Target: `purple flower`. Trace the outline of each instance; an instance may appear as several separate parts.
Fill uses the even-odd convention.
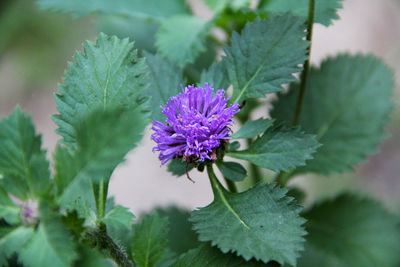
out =
[[[176,157],[180,157],[189,162],[193,162],[216,159],[216,149],[228,139],[231,132],[230,126],[233,124],[232,118],[239,110],[239,106],[236,102],[227,108],[228,98],[225,98],[225,91],[221,89],[216,92],[213,97],[213,87],[206,84],[202,87],[196,87],[192,85],[185,88],[182,93],[170,98],[164,107],[162,112],[167,118],[165,122],[153,121],[153,128],[154,132],[151,137],[157,144],[152,151],[160,151],[159,158],[163,164]]]

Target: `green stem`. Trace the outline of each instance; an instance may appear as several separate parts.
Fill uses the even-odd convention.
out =
[[[108,180],[103,179],[98,183],[93,183],[92,181],[92,186],[94,194],[96,206],[97,213],[97,217],[98,219],[102,219],[104,217],[105,213],[105,207],[107,198],[108,190]]]
[[[299,123],[302,107],[303,102],[306,88],[308,75],[310,64],[311,51],[312,43],[312,37],[314,20],[315,4],[315,0],[309,0],[308,20],[307,23],[308,23],[307,28],[307,35],[306,39],[308,40],[310,44],[307,53],[307,60],[305,61],[303,70],[301,74],[300,86],[300,90],[299,95],[297,101],[294,119],[293,118],[292,125],[296,126]]]
[[[228,179],[227,180],[224,176],[224,179],[230,192],[235,193],[239,192],[238,191],[236,186],[234,182]]]
[[[107,233],[106,228],[104,224],[100,224],[98,228],[91,230],[87,231],[84,235],[84,240],[88,242],[91,246],[100,248],[99,249],[108,253],[112,259],[116,262],[118,266],[123,267],[131,267],[135,266],[129,258],[125,252],[125,250],[116,243],[114,241]]]
[[[215,195],[219,193],[223,187],[217,178],[214,172],[212,164],[208,164],[207,167],[207,171],[210,181],[213,191]]]

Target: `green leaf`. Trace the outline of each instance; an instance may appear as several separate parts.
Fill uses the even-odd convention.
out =
[[[186,5],[184,0],[165,0],[161,1],[157,0],[149,0],[145,1],[137,0],[122,0],[111,2],[107,0],[90,0],[86,1],[72,0],[67,1],[59,0],[38,0],[40,8],[60,11],[66,13],[72,13],[78,16],[83,16],[94,13],[128,16],[134,18],[142,20],[153,20],[158,21],[175,14],[185,14],[190,12]]]
[[[295,265],[300,250],[302,250],[305,232],[301,225],[306,221],[298,215],[302,208],[296,204],[291,197],[286,197],[287,190],[271,184],[267,185],[261,183],[246,191],[238,194],[227,192],[218,181],[212,170],[212,166],[207,166],[214,193],[214,201],[208,206],[192,212],[193,229],[198,233],[200,241],[211,241],[212,245],[216,245],[225,253],[232,251],[247,260],[253,258],[267,262],[273,260],[282,264],[287,263]]]
[[[4,118],[0,123],[0,175],[7,179],[15,179],[18,181],[12,181],[8,183],[14,186],[18,182],[27,185],[23,186],[16,185],[20,194],[23,199],[27,198],[28,194],[32,197],[38,197],[48,190],[50,185],[50,179],[49,164],[46,158],[46,152],[41,149],[41,136],[36,134],[30,117],[24,114],[18,106],[8,118]],[[29,192],[24,191],[28,188]]]
[[[145,52],[144,55],[146,58],[146,62],[150,73],[149,78],[150,87],[148,89],[148,95],[151,96],[152,119],[157,120],[162,122],[165,121],[165,115],[161,113],[161,106],[165,105],[170,97],[177,95],[181,91],[180,86],[184,84],[183,74],[181,69],[180,69],[175,65],[164,59],[158,54],[155,55]]]
[[[156,211],[162,217],[168,217],[169,225],[168,237],[169,243],[169,247],[174,253],[180,254],[186,252],[187,250],[195,248],[201,244],[197,239],[197,235],[192,229],[192,224],[188,220],[190,216],[190,212],[188,210],[172,206],[164,208],[157,208]]]
[[[161,54],[166,58],[175,63],[182,68],[188,63],[192,63],[200,53],[206,51],[205,42],[210,26],[210,24],[205,21],[193,16],[185,15],[178,15],[163,21],[159,30],[156,35],[156,46]]]
[[[137,58],[137,51],[133,49],[133,44],[127,39],[120,39],[100,34],[95,44],[88,41],[84,46],[84,53],[77,52],[74,57],[76,64],[69,63],[70,72],[66,72],[63,81],[64,85],[59,85],[59,94],[55,97],[57,104],[57,109],[60,114],[54,116],[53,119],[59,127],[56,131],[64,138],[63,142],[71,147],[75,147],[76,137],[76,130],[74,126],[92,111],[101,107],[106,110],[117,106],[132,110],[138,107],[144,108],[142,95],[147,87],[147,73],[145,61]]]
[[[75,246],[67,228],[62,223],[61,219],[47,205],[42,202],[40,205],[40,217],[41,219],[37,229],[34,233],[32,237],[19,253],[19,258],[24,264],[24,265],[36,267],[47,266],[52,266],[56,267],[61,266],[71,266],[72,262],[77,258],[77,254],[75,251]]]
[[[224,162],[220,161],[216,163],[219,169],[225,178],[234,182],[236,182],[241,181],[245,179],[247,175],[247,171],[246,170],[241,164],[234,162]]]
[[[132,240],[133,244],[132,249],[133,257],[137,263],[140,267],[144,267],[153,266],[160,261],[163,256],[167,246],[168,240],[167,241],[168,225],[168,217],[160,217],[156,212],[151,215],[148,215],[142,218],[141,223],[134,225],[134,235]]]
[[[9,197],[8,193],[1,187],[0,188],[0,219],[4,219],[7,223],[11,225],[18,224],[20,221],[20,207],[13,202]]]
[[[248,161],[263,168],[267,168],[276,172],[281,171],[286,171],[290,168],[305,165],[306,160],[312,159],[312,155],[320,145],[316,140],[315,136],[303,133],[299,128],[290,128],[283,125],[279,125],[268,128],[261,137],[257,138],[250,146],[248,149],[239,151],[231,151],[226,154],[228,156]]]
[[[217,12],[217,13],[221,11],[227,7],[228,6],[229,6],[236,10],[250,6],[250,0],[205,0],[205,2],[209,8],[213,11]]]
[[[116,206],[110,211],[109,211],[101,221],[106,224],[106,225],[111,227],[118,228],[124,227],[125,228],[129,231],[129,229],[131,229],[132,224],[135,217],[129,210],[129,208],[124,207],[120,206]]]
[[[295,171],[302,172],[309,171],[324,174],[335,172],[349,171],[353,165],[361,162],[369,155],[376,152],[376,147],[386,136],[383,130],[384,126],[388,121],[388,115],[392,107],[390,100],[393,84],[391,71],[379,60],[371,56],[361,56],[339,55],[338,57],[329,59],[323,62],[320,69],[312,68],[308,78],[307,87],[305,92],[304,101],[299,123],[305,132],[316,134],[319,142],[323,145],[314,155],[314,159],[309,162],[306,166]],[[298,84],[292,84],[289,94],[280,96],[279,100],[274,105],[272,117],[286,121],[291,121],[294,113],[299,89]]]
[[[186,169],[188,172],[191,171],[194,167],[195,166],[191,163],[188,164],[185,160],[184,162],[181,158],[174,158],[176,159],[172,159],[170,163],[168,165],[168,171],[172,173],[174,175],[179,177],[180,176],[184,175],[186,173]]]
[[[266,12],[283,13],[290,12],[306,20],[307,20],[308,16],[309,0],[265,0],[260,4],[259,9]],[[342,4],[340,3],[344,0],[315,0],[315,7],[314,22],[322,24],[326,26],[332,25],[332,20],[336,20],[340,18],[337,14],[338,9],[342,8]]]
[[[250,261],[245,261],[242,257],[238,257],[232,253],[223,254],[218,248],[212,247],[208,244],[204,244],[196,248],[191,250],[180,256],[178,260],[171,267],[188,267],[186,266],[199,267],[205,266],[212,267],[238,267],[247,266],[251,267],[262,266],[269,266],[261,262],[258,262],[254,260]]]
[[[62,179],[67,185],[63,189],[59,199],[59,204],[67,204],[81,197],[88,197],[87,190],[91,190],[91,181],[98,182],[102,179],[108,179],[115,168],[119,163],[123,161],[125,156],[131,149],[135,147],[142,137],[143,131],[147,123],[146,117],[137,109],[130,111],[126,111],[120,108],[113,109],[101,110],[95,110],[90,114],[75,127],[76,133],[77,149],[68,161],[64,162],[63,168],[69,167],[75,169],[68,172],[62,172],[67,176]],[[60,174],[59,168],[55,173]],[[84,198],[86,202],[92,200]]]
[[[344,266],[342,267],[351,266],[397,266],[400,262],[400,229],[398,226],[399,220],[396,216],[389,213],[378,203],[374,201],[347,194],[344,194],[334,199],[323,202],[310,209],[304,216],[309,220],[306,225],[308,233],[306,250],[299,263],[300,266]]]
[[[265,94],[282,91],[282,84],[295,80],[292,74],[300,71],[298,65],[303,63],[306,58],[306,50],[309,43],[302,39],[305,37],[305,26],[303,20],[291,15],[287,14],[281,16],[271,15],[268,20],[257,19],[252,23],[248,23],[240,35],[234,31],[231,40],[231,46],[223,48],[227,56],[222,59],[227,68],[230,81],[233,86],[233,94],[232,101],[238,103],[250,98],[264,97]]]
[[[0,239],[0,262],[1,262],[11,257],[14,253],[18,253],[30,239],[32,237],[33,233],[33,228],[29,227],[21,226],[17,228],[16,228],[4,236],[3,235]]]
[[[252,121],[248,121],[236,132],[231,136],[234,139],[243,139],[252,138],[259,135],[267,130],[268,128],[272,126],[273,122],[273,120],[260,118],[260,119]]]
[[[206,83],[213,86],[214,89],[222,89],[227,90],[230,84],[228,78],[228,76],[226,68],[224,64],[220,62],[216,63],[215,61],[209,68],[206,72],[204,69],[201,75],[200,81],[200,86],[204,85]]]

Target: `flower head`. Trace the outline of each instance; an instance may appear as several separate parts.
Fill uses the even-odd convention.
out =
[[[192,85],[185,88],[182,93],[170,98],[164,107],[162,112],[167,118],[164,123],[154,120],[152,129],[154,132],[151,137],[157,144],[152,151],[160,151],[159,158],[163,164],[176,157],[182,157],[187,160],[195,162],[215,159],[216,151],[229,137],[231,130],[229,127],[233,124],[232,118],[239,110],[239,105],[235,103],[227,107],[228,100],[225,96],[225,91],[221,89],[213,95],[213,87],[206,83],[203,87],[196,87]]]

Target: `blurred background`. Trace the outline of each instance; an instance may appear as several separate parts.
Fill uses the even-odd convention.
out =
[[[56,125],[52,121],[50,116],[57,113],[53,95],[57,90],[57,83],[60,82],[68,61],[72,60],[72,56],[85,40],[94,40],[98,31],[102,30],[124,36],[137,36],[137,46],[144,47],[151,45],[154,40],[147,38],[142,38],[147,31],[156,31],[150,25],[129,25],[127,21],[110,21],[106,18],[96,23],[94,17],[76,18],[67,15],[39,10],[33,0],[1,0],[0,5],[0,117],[8,116],[17,104],[33,117],[37,132],[41,133],[43,146],[47,149],[50,160],[59,136],[55,134]],[[306,204],[325,197],[334,195],[343,190],[356,190],[370,194],[383,201],[392,211],[400,213],[400,0],[343,0],[343,8],[339,12],[340,19],[328,28],[315,24],[312,51],[312,63],[318,65],[324,58],[340,53],[371,53],[384,60],[393,70],[396,86],[393,98],[394,109],[391,115],[392,121],[387,127],[390,136],[380,147],[381,152],[368,158],[366,162],[357,166],[354,173],[326,177],[310,176],[294,178],[291,183],[310,193],[310,197],[306,200]],[[110,186],[110,194],[116,198],[116,202],[129,207],[136,214],[149,210],[156,206],[167,206],[172,204],[191,209],[209,204],[212,200],[212,194],[206,174],[193,172],[190,176],[197,182],[193,184],[184,177],[177,178],[168,173],[165,166],[161,166],[156,154],[151,152],[153,144],[148,129],[140,145],[129,154],[126,161],[114,172]],[[208,19],[213,15],[200,0],[193,0],[188,3],[198,16]],[[119,29],[128,29],[129,33]]]

